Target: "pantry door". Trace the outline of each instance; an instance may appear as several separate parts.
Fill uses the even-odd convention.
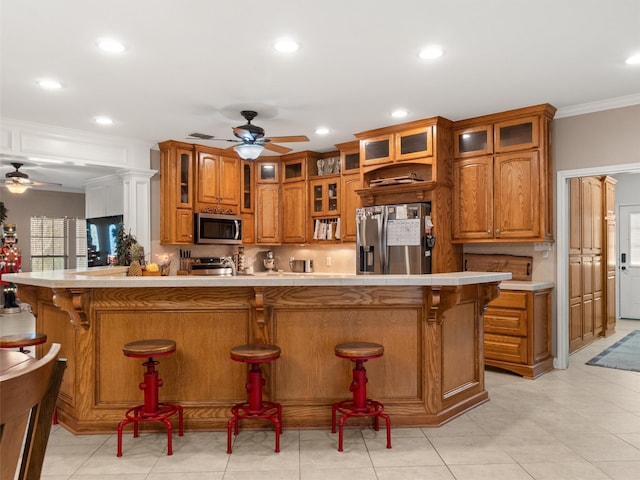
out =
[[[631,205],[629,206],[620,206],[620,213],[619,217],[620,227],[620,247],[618,260],[618,264],[620,268],[619,283],[620,299],[620,318],[635,319],[640,319],[640,205]]]

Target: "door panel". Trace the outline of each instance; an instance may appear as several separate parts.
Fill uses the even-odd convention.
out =
[[[630,206],[620,206],[620,254],[619,258],[620,272],[619,284],[620,288],[620,318],[640,319],[640,295],[636,292],[640,292],[640,205],[632,205]]]

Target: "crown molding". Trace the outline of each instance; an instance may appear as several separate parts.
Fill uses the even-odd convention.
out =
[[[555,119],[591,113],[630,106],[636,105],[640,104],[640,93],[630,95],[602,100],[561,108],[558,109],[555,116]]]

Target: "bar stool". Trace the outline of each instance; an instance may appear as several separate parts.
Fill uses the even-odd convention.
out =
[[[280,435],[282,431],[282,408],[280,403],[262,400],[262,387],[266,383],[262,376],[260,364],[273,361],[279,358],[281,353],[280,347],[274,345],[254,344],[235,346],[230,351],[231,360],[250,364],[246,386],[248,397],[246,402],[238,403],[231,408],[232,417],[228,420],[227,431],[227,453],[232,454],[232,428],[235,436],[239,434],[239,419],[265,419],[271,421],[275,428],[275,453],[280,452]]]
[[[134,424],[134,438],[138,438],[138,426],[139,422],[159,421],[165,424],[167,428],[168,455],[172,455],[172,426],[169,418],[177,412],[179,417],[179,436],[183,436],[183,406],[159,402],[158,393],[158,387],[163,386],[163,382],[158,376],[155,366],[160,363],[153,358],[170,355],[176,351],[176,342],[172,340],[159,339],[132,341],[123,346],[123,352],[127,357],[136,358],[147,358],[147,361],[142,364],[146,369],[143,382],[138,387],[144,391],[144,404],[129,409],[125,414],[126,418],[119,423],[117,429],[117,456],[122,457],[122,435],[123,427],[130,423]]]
[[[42,333],[32,332],[27,333],[23,333],[4,336],[0,337],[0,348],[19,348],[19,351],[26,354],[31,352],[25,348],[42,344],[47,341],[47,335]]]
[[[354,398],[337,402],[332,405],[332,433],[336,433],[336,415],[338,411],[342,414],[339,423],[339,436],[338,451],[343,451],[343,429],[345,421],[352,417],[375,417],[375,430],[379,432],[379,421],[381,417],[386,420],[387,440],[387,448],[391,448],[391,429],[390,418],[384,411],[384,406],[379,402],[367,398],[366,385],[368,381],[363,363],[370,359],[381,357],[384,352],[384,348],[381,344],[366,342],[352,342],[335,345],[335,356],[353,361],[355,365],[353,371],[353,378],[350,388]]]

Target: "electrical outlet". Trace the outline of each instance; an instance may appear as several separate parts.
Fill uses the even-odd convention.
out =
[[[326,266],[331,266],[332,264],[332,258],[329,256],[327,256],[326,259]]]

